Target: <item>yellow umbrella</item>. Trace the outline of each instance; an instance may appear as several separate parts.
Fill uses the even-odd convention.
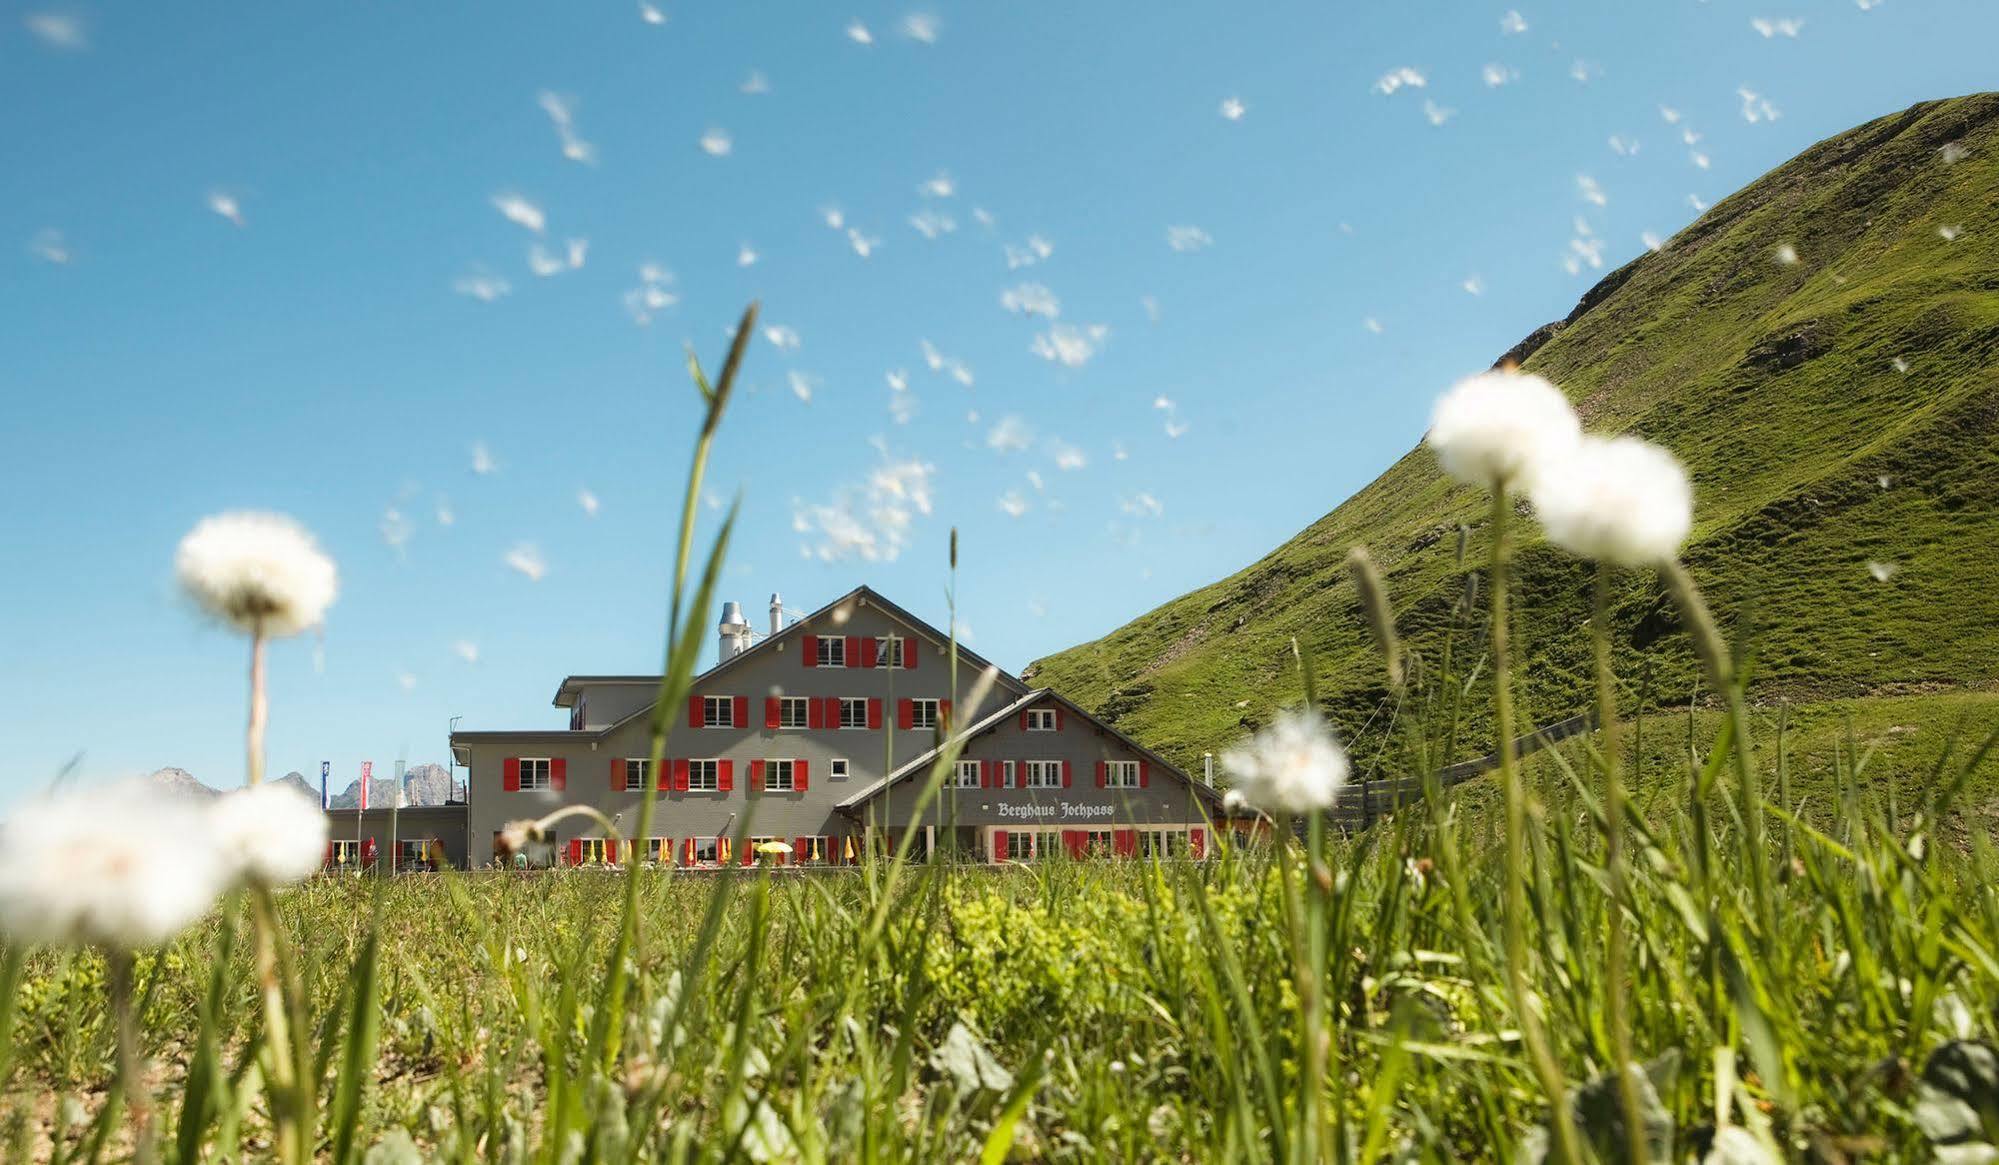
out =
[[[849,835],[845,838],[844,845],[844,860],[850,863],[855,860],[856,854],[853,837]]]

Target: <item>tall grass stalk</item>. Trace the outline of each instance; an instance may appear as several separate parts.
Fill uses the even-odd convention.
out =
[[[1565,1079],[1551,1049],[1532,984],[1526,940],[1527,889],[1526,796],[1514,736],[1512,678],[1508,651],[1511,500],[1502,482],[1495,482],[1491,491],[1490,578],[1490,651],[1493,663],[1493,705],[1499,770],[1505,797],[1505,852],[1503,921],[1508,989],[1532,1067],[1551,1108],[1549,1124],[1560,1159],[1570,1165],[1581,1165],[1583,1158],[1569,1109]]]
[[[1609,628],[1611,564],[1599,563],[1595,574],[1591,628],[1598,723],[1601,734],[1604,787],[1603,825],[1608,892],[1605,913],[1606,1016],[1629,1156],[1633,1165],[1649,1160],[1638,1081],[1633,1074],[1630,1018],[1628,1012],[1629,983],[1626,967],[1625,917],[1629,903],[1624,851],[1625,799],[1622,771],[1623,758]]]

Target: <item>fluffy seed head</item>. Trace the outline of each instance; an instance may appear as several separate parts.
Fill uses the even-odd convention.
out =
[[[304,529],[288,517],[270,513],[236,512],[203,519],[180,543],[176,556],[176,573],[181,586],[193,600],[214,617],[244,632],[283,638],[320,625],[337,592],[336,567]]]
[[[224,888],[228,872],[216,852],[210,823],[200,804],[169,795],[140,782],[53,795],[14,810],[0,833],[0,927],[16,940],[130,950],[162,943],[204,915]]]
[[[1551,543],[1583,558],[1629,567],[1650,566],[1675,559],[1689,534],[1692,521],[1692,490],[1686,470],[1669,451],[1635,437],[1586,438],[1580,442],[1571,456],[1539,477],[1532,494],[1536,513]]]
[[[327,819],[314,800],[290,787],[274,784],[261,784],[223,795],[208,808],[217,848],[233,882],[277,886],[299,881],[314,873],[324,860],[329,828]]]
[[[1457,382],[1436,404],[1427,440],[1445,472],[1462,483],[1510,490],[1529,488],[1540,473],[1569,455],[1580,438],[1580,423],[1570,403],[1554,385],[1540,376],[1501,368]]]
[[[1315,712],[1285,711],[1272,724],[1247,741],[1225,752],[1220,759],[1243,803],[1270,813],[1302,814],[1331,807],[1350,774],[1349,758],[1321,717]]]

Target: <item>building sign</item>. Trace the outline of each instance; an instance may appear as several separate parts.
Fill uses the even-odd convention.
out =
[[[1051,818],[1088,820],[1093,819],[1109,819],[1113,813],[1112,806],[1105,804],[1086,804],[1060,800],[1051,804],[1019,804],[1002,802],[996,807],[1000,818],[1017,818],[1025,820],[1040,820]]]

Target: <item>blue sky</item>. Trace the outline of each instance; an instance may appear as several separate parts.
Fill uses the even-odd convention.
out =
[[[808,610],[865,581],[942,623],[947,530],[963,531],[958,603],[971,646],[1013,670],[1248,563],[1347,497],[1418,440],[1434,393],[1572,305],[1594,280],[1814,140],[1907,104],[1988,86],[1999,8],[1972,0],[1594,3],[1469,4],[699,5],[659,0],[660,24],[632,4],[439,3],[389,6],[28,6],[0,32],[0,382],[6,417],[7,570],[0,572],[0,806],[44,785],[73,758],[93,778],[179,765],[218,787],[241,782],[244,646],[191,614],[171,581],[174,544],[204,514],[251,507],[294,514],[338,560],[343,588],[324,635],[274,652],[273,771],[443,760],[448,718],[479,729],[559,724],[548,701],[563,674],[656,669],[675,504],[696,417],[681,350],[717,361],[744,302],[762,299],[765,324],[716,455],[714,497],[745,505],[725,592],[759,616],[772,589]],[[506,561],[515,550],[546,568],[537,581]]]

